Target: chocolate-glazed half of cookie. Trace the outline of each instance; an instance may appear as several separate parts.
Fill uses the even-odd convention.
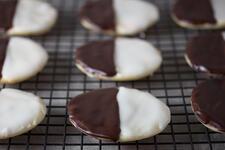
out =
[[[16,7],[18,3],[18,1],[16,0],[1,0],[0,3],[0,31],[3,32],[8,29],[12,28],[13,24],[13,19],[16,11]]]
[[[225,1],[223,0],[176,0],[172,10],[172,17],[175,22],[179,25],[183,27],[194,29],[216,29],[225,27],[225,11],[224,7],[225,5]]]
[[[160,66],[162,62],[162,57],[159,51],[152,45],[146,41],[134,38],[118,38],[110,40],[102,41],[98,41],[92,42],[81,47],[76,49],[75,55],[75,61],[76,65],[79,69],[90,77],[100,79],[118,81],[135,80],[140,79],[149,75],[152,75]]]
[[[1,34],[2,32],[9,35],[38,35],[47,32],[53,26],[56,21],[57,17],[57,12],[52,6],[45,2],[41,0],[1,0],[0,3],[0,30]]]
[[[0,121],[0,140],[5,139],[6,139],[20,135],[27,132],[35,127],[44,119],[46,112],[46,107],[42,99],[35,95],[31,93],[22,91],[21,90],[11,89],[2,89],[0,92],[0,114],[2,121]]]
[[[159,12],[157,8],[157,7],[152,4],[142,0],[131,0],[133,1],[127,0],[89,0],[81,7],[80,12],[80,17],[81,23],[84,27],[93,31],[100,32],[117,35],[133,35],[146,30],[148,27],[154,24],[158,21],[159,17]]]
[[[35,75],[43,69],[46,64],[48,59],[48,55],[44,48],[38,44],[29,39],[16,37],[11,37],[13,38],[0,38],[0,83],[4,83],[11,84],[20,82],[25,80]]]
[[[223,79],[213,79],[203,82],[196,87],[194,89],[192,93],[191,104],[192,104],[192,108],[198,120],[204,125],[210,129],[217,132],[225,132],[225,115],[224,111],[225,101],[225,80]]]
[[[224,41],[225,36],[224,34],[217,32],[219,33],[215,33],[203,34],[195,37],[190,40],[187,45],[186,53],[185,57],[187,62],[194,70],[199,71],[207,72],[211,74],[225,74],[225,39]]]
[[[135,89],[131,89],[123,87],[118,88],[110,88],[97,90],[82,94],[72,99],[68,105],[68,110],[69,118],[72,124],[78,129],[84,133],[92,136],[99,139],[103,139],[124,142],[139,140],[153,136],[163,131],[166,127],[170,121],[170,111],[168,107],[163,103],[159,100],[147,92],[143,92]]]
[[[86,2],[82,8],[81,7],[80,16],[81,20],[85,21],[88,20],[87,22],[91,22],[96,25],[96,29],[97,28],[99,27],[102,30],[110,32],[114,32],[115,30],[116,23],[115,20],[115,15],[113,5],[113,0],[90,0]]]

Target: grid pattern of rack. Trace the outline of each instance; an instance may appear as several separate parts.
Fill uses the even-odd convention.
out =
[[[225,149],[225,136],[208,130],[196,120],[190,106],[190,98],[192,89],[200,81],[206,78],[204,74],[193,72],[185,62],[183,55],[187,39],[196,34],[196,32],[191,31],[180,28],[175,25],[170,18],[169,13],[171,0],[150,0],[160,8],[161,14],[161,19],[159,23],[148,31],[139,36],[151,42],[162,51],[164,62],[160,69],[154,76],[138,81],[122,83],[118,82],[100,81],[88,78],[77,69],[75,68],[73,60],[73,53],[75,48],[89,41],[110,38],[99,34],[91,33],[85,30],[80,26],[78,18],[76,14],[80,5],[85,1],[83,0],[49,0],[59,11],[59,20],[56,26],[51,32],[46,35],[32,38],[40,43],[48,50],[50,57],[48,65],[39,75],[28,81],[13,86],[3,85],[2,88],[9,87],[13,87],[32,92],[44,98],[48,108],[48,113],[44,121],[35,129],[21,136],[7,140],[0,141],[0,150],[152,150],[220,150]],[[140,141],[128,143],[118,143],[99,141],[82,134],[73,127],[69,122],[67,118],[67,113],[66,104],[72,97],[90,90],[107,87],[112,87],[115,86],[124,86],[131,87],[150,92],[169,105],[172,112],[172,121],[164,132],[152,138]]]

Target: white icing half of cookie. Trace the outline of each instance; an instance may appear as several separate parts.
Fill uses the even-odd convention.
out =
[[[171,114],[169,108],[162,102],[153,96],[149,93],[140,91],[135,89],[130,89],[122,87],[120,87],[117,96],[117,100],[119,105],[120,125],[121,130],[120,137],[119,141],[123,142],[139,140],[153,136],[163,131],[169,123],[171,119]]]
[[[152,4],[142,0],[114,0],[114,6],[116,17],[116,30],[117,34],[122,35],[132,35],[145,30],[151,25],[155,24],[159,19],[159,12],[157,7]]]
[[[225,42],[225,32],[222,32],[222,35]]]
[[[2,89],[0,93],[0,119],[1,117],[0,126],[0,139],[5,139],[19,135],[29,131],[30,130],[36,126],[44,119],[46,112],[46,107],[43,101],[38,97],[33,94],[26,92],[14,89]]]
[[[34,35],[38,35],[47,32],[55,23],[57,19],[57,12],[55,8],[54,8],[49,4],[42,0],[19,0],[18,3],[13,21],[13,26],[8,32],[8,34],[13,35],[30,35],[30,34]]]
[[[211,0],[211,3],[213,8],[215,19],[216,19],[218,24],[222,24],[225,25],[225,1],[223,0]]]
[[[117,74],[111,79],[118,80],[130,80],[139,79],[146,76],[151,75],[159,68],[162,62],[162,57],[160,53],[154,46],[147,42],[143,40],[134,38],[117,38],[115,44],[115,49],[114,60],[116,68]]]
[[[6,57],[3,65],[2,74],[2,78],[1,82],[4,83],[15,83],[20,82],[29,78],[35,75],[43,69],[46,64],[48,59],[48,55],[46,51],[38,44],[29,39],[16,37],[14,37],[10,39],[6,54]]]

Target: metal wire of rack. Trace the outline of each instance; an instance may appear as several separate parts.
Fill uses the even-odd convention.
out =
[[[204,74],[193,72],[186,63],[183,56],[186,43],[189,38],[197,33],[177,27],[172,21],[169,14],[171,1],[163,0],[150,0],[160,8],[161,14],[160,22],[155,26],[150,29],[144,34],[140,34],[140,37],[144,38],[152,43],[161,50],[164,60],[163,64],[160,69],[153,77],[149,77],[142,80],[130,82],[120,82],[100,81],[88,78],[77,69],[75,68],[73,60],[73,53],[75,48],[89,41],[100,39],[105,39],[110,37],[99,34],[89,32],[82,28],[76,15],[79,7],[85,0],[49,0],[59,11],[59,20],[55,28],[49,33],[43,36],[32,38],[43,45],[48,50],[50,57],[47,67],[38,75],[28,81],[15,85],[2,85],[2,88],[11,87],[33,92],[44,99],[48,108],[48,112],[44,121],[37,127],[31,131],[23,135],[6,140],[0,141],[0,150],[221,150],[225,149],[225,136],[211,131],[206,128],[197,121],[190,107],[190,98],[192,89],[200,81],[207,78]],[[68,101],[73,97],[79,94],[95,89],[108,87],[121,86],[131,87],[150,92],[166,103],[170,108],[172,112],[172,121],[163,133],[151,138],[135,142],[125,143],[115,143],[96,140],[79,132],[69,123],[66,106]]]

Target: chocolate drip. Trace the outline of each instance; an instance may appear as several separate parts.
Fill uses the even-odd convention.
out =
[[[212,5],[210,0],[177,0],[177,1],[174,6],[173,10],[173,14],[180,20],[186,21],[191,23],[194,24],[200,24],[209,23],[214,24],[217,22],[214,16],[214,13]]]
[[[194,67],[194,68],[202,71],[201,68],[202,67],[203,67],[209,71],[210,73],[225,74],[225,42],[221,34],[219,33],[210,33],[212,34],[207,34],[195,37],[188,43],[187,48],[187,54],[190,61]]]
[[[110,88],[108,89],[103,89],[94,91],[84,94],[78,96],[71,100],[68,106],[69,116],[71,121],[74,125],[76,127],[85,133],[89,135],[91,135],[95,137],[100,138],[110,139],[116,141],[119,139],[120,131],[119,109],[119,107],[117,101],[117,97],[118,89],[114,88]]]
[[[110,30],[114,31],[115,29],[115,15],[113,5],[113,0],[88,0],[85,4],[81,9],[80,14],[80,18],[83,19],[87,20],[92,23],[104,30]]]
[[[9,39],[7,38],[0,38],[0,79],[2,76],[2,71],[5,59],[6,55],[7,47],[8,47]]]
[[[113,40],[107,40],[109,41],[105,41],[93,42],[83,46],[77,49],[76,54],[76,63],[77,63],[83,66],[88,72],[105,76],[112,76],[116,75],[116,70],[114,62],[114,57],[115,41]]]
[[[9,29],[13,26],[13,20],[15,13],[17,4],[17,0],[0,0],[0,32],[5,31]]]
[[[200,120],[205,124],[207,124],[216,128],[221,132],[225,132],[225,108],[224,110],[225,102],[225,80],[222,80],[217,79],[213,80],[209,80],[205,82],[202,83],[195,88],[194,89],[192,95],[192,106],[194,111]]]

